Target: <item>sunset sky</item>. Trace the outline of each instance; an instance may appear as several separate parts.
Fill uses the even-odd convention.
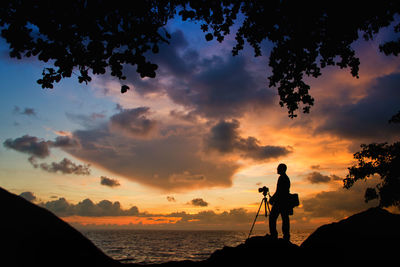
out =
[[[75,226],[113,226],[139,228],[176,229],[249,229],[262,197],[257,188],[265,185],[275,192],[277,178],[276,169],[279,163],[286,163],[291,181],[291,193],[299,193],[301,205],[295,209],[292,218],[292,229],[311,228],[343,218],[377,204],[373,202],[365,204],[363,199],[365,188],[377,182],[377,178],[356,184],[351,190],[343,189],[343,179],[353,162],[353,153],[359,150],[359,144],[399,140],[400,125],[388,124],[388,120],[400,110],[400,59],[393,56],[386,56],[379,52],[379,43],[394,37],[384,28],[374,41],[353,43],[361,62],[359,79],[353,78],[348,69],[326,68],[319,79],[308,78],[315,101],[310,114],[300,114],[296,119],[290,119],[285,108],[280,107],[276,88],[269,88],[267,78],[270,74],[267,55],[271,44],[264,43],[264,56],[255,58],[253,49],[248,46],[235,57],[230,54],[235,43],[234,34],[227,37],[221,44],[216,41],[207,42],[198,24],[173,20],[166,26],[172,36],[171,45],[162,46],[158,55],[152,55],[153,62],[159,65],[156,79],[141,79],[134,67],[127,67],[128,83],[132,89],[124,94],[120,93],[120,82],[108,75],[95,77],[88,85],[78,83],[76,76],[61,81],[53,90],[41,88],[36,82],[46,65],[33,59],[14,60],[9,58],[5,41],[1,40],[0,62],[1,96],[0,115],[2,126],[0,130],[0,186],[47,208]]]

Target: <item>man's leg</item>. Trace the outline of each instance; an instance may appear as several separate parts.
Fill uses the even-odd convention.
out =
[[[282,225],[283,239],[289,241],[290,239],[290,229],[289,212],[287,211],[282,211],[281,213],[282,221]]]
[[[273,206],[270,213],[269,220],[269,225],[270,233],[271,237],[276,238],[278,237],[278,235],[276,227],[276,222],[279,215],[279,209],[277,207]]]

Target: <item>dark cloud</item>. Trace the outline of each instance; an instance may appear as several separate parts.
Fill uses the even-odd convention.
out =
[[[327,183],[330,182],[331,178],[329,176],[321,174],[320,172],[312,172],[307,175],[306,179],[313,184],[323,183]]]
[[[74,138],[78,140],[80,147],[62,148],[75,157],[102,167],[116,174],[137,182],[166,190],[186,190],[203,187],[230,186],[232,182],[232,177],[239,167],[237,163],[230,161],[204,157],[201,145],[204,130],[199,126],[188,127],[174,126],[167,126],[159,131],[165,133],[147,139],[137,138],[131,135],[122,134],[118,131],[111,131],[108,124],[88,130],[80,130],[73,133]]]
[[[59,172],[66,174],[89,175],[90,173],[89,165],[80,165],[73,163],[70,159],[65,158],[59,162],[45,163],[38,163],[36,158],[47,158],[50,154],[50,149],[54,147],[62,148],[75,147],[79,147],[79,142],[75,139],[68,136],[59,136],[53,141],[46,141],[33,136],[25,135],[15,139],[7,139],[3,144],[6,148],[13,149],[17,151],[31,155],[28,160],[34,168],[39,168],[45,171],[54,173]]]
[[[46,141],[33,136],[25,135],[15,139],[8,139],[2,143],[6,148],[13,149],[19,152],[25,153],[31,155],[32,157],[45,158],[50,155],[50,148],[55,147],[61,147],[59,148],[67,147],[78,146],[79,144],[78,140],[72,138],[67,136],[59,136],[53,141]]]
[[[400,131],[400,124],[389,124],[388,122],[391,117],[399,111],[400,93],[399,87],[400,81],[400,74],[397,73],[378,78],[367,90],[365,97],[353,104],[330,103],[329,105],[325,105],[321,113],[327,116],[322,121],[323,123],[314,131],[317,133],[331,133],[343,138],[371,141],[389,141],[389,139],[398,138]]]
[[[176,199],[172,196],[168,196],[166,197],[168,201],[169,202],[176,202]]]
[[[120,186],[120,184],[118,180],[106,177],[107,176],[101,176],[100,179],[100,184],[106,186],[111,187],[115,187]]]
[[[185,171],[182,173],[173,174],[170,178],[171,182],[187,182],[185,183],[205,181],[205,176],[201,174],[191,174],[190,172],[186,171]]]
[[[147,117],[142,117],[150,112],[148,108],[138,108],[136,109],[123,109],[118,113],[111,117],[110,121],[91,129],[75,131],[72,137],[80,146],[63,147],[63,150],[82,160],[102,167],[116,174],[137,182],[166,190],[189,190],[207,187],[226,187],[231,185],[233,176],[239,168],[239,164],[228,158],[208,153],[211,150],[216,150],[222,153],[235,152],[246,158],[251,158],[255,160],[264,160],[286,155],[291,152],[289,148],[277,146],[261,146],[255,137],[241,138],[238,132],[239,123],[234,120],[232,122],[220,121],[204,140],[207,125],[165,125],[160,123],[158,134],[148,138],[142,138],[136,133],[145,133],[149,128],[138,126],[147,124]],[[116,127],[124,128],[136,134],[127,134],[121,131],[115,131]],[[131,121],[135,126],[129,125]],[[208,146],[204,150],[204,144]]]
[[[118,201],[114,202],[107,200],[103,200],[97,203],[95,203],[89,199],[86,199],[76,204],[69,203],[65,198],[60,198],[57,200],[50,201],[43,203],[39,203],[39,205],[53,212],[57,215],[62,217],[75,215],[84,216],[135,216],[139,214],[138,207],[134,206],[129,209],[122,209]]]
[[[319,170],[320,169],[320,165],[311,165],[310,168],[314,170]]]
[[[177,78],[182,81],[193,73],[197,67],[196,64],[199,56],[197,52],[188,48],[188,43],[186,40],[182,31],[179,30],[171,33],[171,37],[170,44],[162,44],[159,48],[159,53],[155,54],[151,53],[147,55],[150,61],[157,62],[158,66],[157,75],[155,79],[142,79],[138,74],[134,75],[129,75],[127,78],[127,82],[132,83],[136,92],[143,95],[159,92],[164,90],[166,84],[163,81],[163,77]],[[127,70],[127,72],[136,73],[133,67],[129,66],[124,66]]]
[[[343,181],[343,178],[333,174],[330,175],[331,180],[336,181]]]
[[[220,229],[224,230],[229,229],[238,229],[248,231],[255,216],[255,212],[249,212],[243,208],[236,208],[228,211],[217,213],[212,210],[203,210],[197,213],[176,212],[168,214],[156,214],[140,213],[138,217],[145,217],[149,221],[154,221],[165,222],[158,224],[142,224],[140,223],[131,225],[117,226],[120,228],[132,228],[136,229],[139,227],[157,229],[206,229],[211,230]],[[107,225],[100,226],[98,225],[85,225],[89,228],[97,228],[104,229]],[[72,222],[72,224],[80,228],[86,226],[81,224]],[[171,218],[179,218],[179,220],[173,219]]]
[[[23,192],[18,196],[20,196],[27,200],[31,202],[33,202],[37,199],[35,195],[34,194],[34,193],[27,191],[28,192]]]
[[[32,108],[24,108],[23,111],[20,107],[16,106],[15,106],[13,110],[14,115],[15,114],[22,115],[32,116],[36,116],[36,113],[34,109]]]
[[[196,199],[192,199],[188,204],[195,206],[202,207],[204,207],[208,206],[209,203],[205,201],[201,198],[194,198]]]
[[[340,176],[333,175],[327,176],[329,175],[324,175],[319,172],[314,171],[314,172],[309,173],[306,177],[306,180],[313,184],[325,183],[329,183],[330,181],[334,181],[343,180],[343,178],[338,177]]]
[[[155,129],[156,123],[154,120],[150,120],[145,116],[149,114],[149,107],[139,107],[132,109],[124,109],[119,112],[111,117],[109,124],[112,131],[120,131],[125,134],[130,136],[137,137],[143,137],[148,135]]]
[[[104,116],[106,115],[99,113],[93,113],[88,115],[84,114],[78,114],[66,112],[65,114],[68,119],[73,122],[77,124],[86,128],[91,128],[97,126],[100,120],[106,117]]]
[[[284,156],[291,153],[291,149],[286,147],[278,146],[262,146],[256,138],[252,137],[242,138],[239,134],[239,122],[236,120],[229,121],[221,120],[211,128],[210,134],[205,139],[205,144],[207,149],[215,150],[221,153],[227,153],[238,152],[242,157],[249,158],[256,160],[264,160]]]
[[[14,139],[8,139],[3,142],[3,144],[6,148],[13,149],[20,152],[29,154],[30,155],[35,157],[44,158],[50,155],[50,151],[49,148],[53,142],[49,141],[45,141],[33,136],[25,135],[24,136]]]
[[[186,112],[174,110],[171,110],[170,112],[170,116],[176,119],[185,121],[193,123],[196,123],[198,120],[198,116],[194,111]]]
[[[342,218],[361,211],[373,206],[377,206],[378,202],[376,201],[365,203],[364,198],[365,191],[367,187],[373,187],[377,184],[378,180],[376,177],[365,182],[359,182],[354,184],[353,187],[349,189],[341,188],[331,191],[323,191],[317,194],[313,197],[302,200],[304,211],[309,217],[319,217]]]
[[[39,166],[39,162],[38,164],[37,160],[35,156],[30,156],[28,159],[29,163],[31,163],[31,164],[34,168],[38,168]]]
[[[50,144],[54,147],[64,148],[62,147],[75,147],[79,146],[79,144],[78,140],[73,138],[69,136],[57,136],[54,142],[53,142]]]
[[[229,57],[211,56],[205,56],[190,48],[182,31],[172,32],[171,45],[161,45],[158,55],[149,55],[150,60],[154,60],[159,66],[156,79],[142,79],[137,75],[128,78],[128,82],[133,84],[135,91],[141,94],[155,93],[166,94],[176,103],[185,107],[198,115],[209,118],[229,118],[241,116],[244,112],[271,105],[276,97],[276,91],[265,86],[267,81],[263,74],[258,74],[251,70],[254,61],[248,63],[243,56]]]
[[[181,78],[190,75],[196,68],[195,64],[197,61],[199,56],[197,51],[188,48],[189,44],[181,30],[177,30],[171,34],[171,39],[170,44],[162,44],[160,47],[159,53],[150,55],[151,60],[158,63],[157,64],[161,66],[159,69],[162,70],[168,70],[169,73]]]
[[[243,208],[235,208],[228,211],[224,211],[219,214],[212,210],[203,210],[197,213],[175,212],[167,214],[151,214],[146,212],[137,214],[137,217],[146,218],[147,221],[155,221],[162,222],[159,224],[144,224],[140,223],[136,224],[132,224],[116,227],[123,228],[133,228],[137,229],[139,227],[161,229],[214,229],[239,229],[248,231],[249,228],[255,216],[255,212],[250,212]],[[109,225],[98,226],[100,225],[85,225],[89,228],[98,228],[109,227]],[[85,226],[81,224],[72,222],[72,224],[80,228]],[[178,217],[178,220],[174,219]]]
[[[54,213],[59,216],[64,216],[73,215],[73,210],[70,205],[65,198],[59,198],[59,199],[51,201],[46,202],[44,203],[40,203],[39,205],[44,207]]]
[[[38,164],[35,162],[30,158],[30,160],[29,160],[35,168],[39,168],[43,170],[51,173],[55,173],[59,172],[63,174],[85,175],[90,175],[90,165],[85,165],[87,164],[82,165],[73,163],[72,161],[66,158],[65,158],[59,162],[53,162],[49,164],[47,163],[42,163]]]
[[[226,228],[227,226],[231,227],[234,225],[241,225],[241,227],[246,226],[246,229],[254,219],[255,213],[253,212],[249,212],[243,208],[236,208],[228,211],[217,213],[215,211],[211,210],[202,211],[197,213],[191,214],[184,212],[180,212],[172,213],[165,216],[178,217],[182,219],[175,223],[176,227],[192,227],[201,226],[216,227],[221,226]]]
[[[124,110],[122,104],[121,106],[118,102],[115,107],[115,110],[120,111],[120,112]]]
[[[246,61],[241,57],[230,57],[226,60],[215,56],[212,59],[204,60],[198,63],[201,67],[200,71],[193,72],[190,77],[183,80],[179,80],[173,88],[167,87],[166,89],[169,96],[173,101],[196,111],[196,113],[209,118],[225,118],[241,116],[244,112],[272,104],[275,94],[273,91],[265,87],[265,84],[258,84],[248,71]]]

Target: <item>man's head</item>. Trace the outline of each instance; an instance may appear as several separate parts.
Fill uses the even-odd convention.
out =
[[[286,173],[287,167],[285,164],[282,163],[278,165],[277,169],[277,173],[281,175]]]

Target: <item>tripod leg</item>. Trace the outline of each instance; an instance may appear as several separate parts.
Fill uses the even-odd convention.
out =
[[[256,215],[251,228],[247,239],[249,239],[251,235],[253,229],[256,221],[259,214],[259,212],[261,208],[264,201],[264,200],[263,198],[260,204],[259,208]]]
[[[266,198],[262,199],[264,200],[264,207],[265,213],[265,217],[268,217],[267,209],[267,205],[268,203]]]
[[[270,213],[270,208],[269,204],[267,200],[265,200],[268,210],[268,213]]]

